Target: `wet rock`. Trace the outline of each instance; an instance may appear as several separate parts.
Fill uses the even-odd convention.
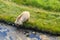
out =
[[[26,34],[25,30],[23,33],[24,34]]]
[[[27,36],[25,37],[29,37],[29,33],[24,34]]]
[[[24,31],[24,34],[29,33],[28,31]]]
[[[14,26],[14,24],[11,25]]]
[[[41,34],[40,37],[42,40],[50,40],[48,36]]]
[[[31,32],[34,34],[35,34],[35,32]]]

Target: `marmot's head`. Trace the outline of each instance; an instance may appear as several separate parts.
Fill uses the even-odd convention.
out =
[[[22,21],[15,21],[15,24],[16,26],[23,25]]]

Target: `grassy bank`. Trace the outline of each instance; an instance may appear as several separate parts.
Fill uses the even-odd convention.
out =
[[[31,15],[31,17],[29,21],[30,22],[28,22],[23,25],[27,28],[30,27],[35,28],[36,26],[38,30],[44,31],[54,34],[60,34],[60,12],[52,12],[41,9],[34,7],[27,6],[21,5],[19,5],[13,2],[8,1],[0,0],[0,20],[3,20],[9,23],[9,22],[14,23],[14,22],[16,18],[21,12],[25,11],[29,11]]]
[[[20,5],[21,4],[29,6],[31,6],[44,9],[46,10],[53,11],[60,12],[60,0],[11,0],[14,2]]]

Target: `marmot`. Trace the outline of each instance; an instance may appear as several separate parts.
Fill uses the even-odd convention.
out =
[[[15,21],[15,25],[23,25],[23,22],[27,22],[25,21],[29,20],[30,16],[30,13],[27,11],[23,11],[16,19]]]

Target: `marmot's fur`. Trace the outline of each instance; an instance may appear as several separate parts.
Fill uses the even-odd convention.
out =
[[[29,20],[30,16],[30,13],[27,11],[25,11],[21,13],[16,19],[15,24],[18,25],[22,25],[23,23],[24,22],[28,20]]]

